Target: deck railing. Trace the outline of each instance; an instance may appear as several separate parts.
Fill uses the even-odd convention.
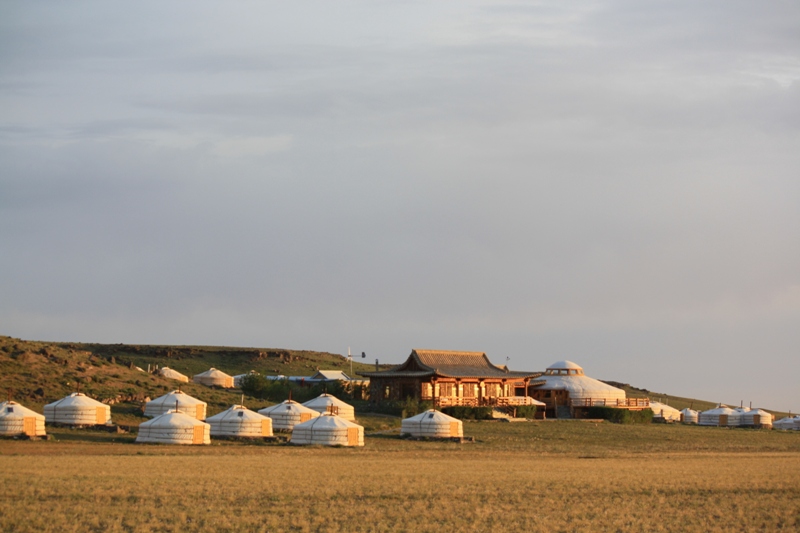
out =
[[[650,407],[650,403],[649,399],[645,398],[608,399],[594,398],[586,398],[582,399],[570,399],[570,407],[591,407],[596,406],[620,408],[624,408],[628,409],[635,408],[640,408],[642,409]]]
[[[486,397],[482,398],[472,397],[437,397],[435,403],[437,407],[464,406],[470,407],[487,406],[499,406],[497,407],[514,406],[533,405],[534,401],[532,397],[513,396],[508,397]]]

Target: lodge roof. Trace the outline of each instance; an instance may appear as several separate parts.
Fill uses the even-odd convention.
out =
[[[476,352],[433,350],[414,349],[405,362],[389,370],[372,372],[358,372],[360,376],[372,378],[430,377],[515,379],[534,378],[541,376],[540,372],[530,372],[510,371],[492,364],[484,352]]]

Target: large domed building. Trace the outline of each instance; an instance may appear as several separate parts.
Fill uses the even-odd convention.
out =
[[[580,418],[584,416],[590,407],[597,406],[632,409],[643,409],[649,407],[649,401],[645,399],[627,399],[624,390],[614,387],[596,379],[586,376],[582,367],[572,361],[564,360],[551,364],[539,379],[543,384],[531,387],[531,396],[535,399],[545,403],[547,416],[559,418]]]

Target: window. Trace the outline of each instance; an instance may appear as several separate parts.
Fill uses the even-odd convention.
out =
[[[422,398],[425,399],[431,399],[433,395],[433,388],[431,384],[429,383],[422,383]]]
[[[439,396],[446,397],[450,397],[454,396],[454,383],[439,383]]]
[[[501,388],[500,384],[494,383],[485,384],[485,393],[487,397],[497,397],[501,396]]]
[[[468,398],[472,398],[477,397],[478,384],[474,383],[465,383],[462,388],[463,392],[463,397]]]

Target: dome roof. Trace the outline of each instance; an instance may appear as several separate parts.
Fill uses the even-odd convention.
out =
[[[175,370],[168,367],[162,367],[158,372],[161,376],[166,378],[178,380],[184,382],[189,382],[189,377]]]
[[[582,368],[568,361],[556,363],[556,365],[561,363],[575,365],[572,367],[558,368],[554,366],[547,369],[546,373],[536,380],[546,382],[535,389],[537,390],[567,390],[571,399],[604,399],[613,400],[626,398],[625,391],[584,375]]]
[[[28,417],[34,417],[43,420],[45,419],[44,415],[35,412],[14,401],[9,401],[7,402],[3,402],[0,406],[0,418],[9,419],[22,419]]]
[[[210,369],[204,372],[194,375],[195,378],[214,378],[221,379],[230,378],[233,377],[221,371],[214,368],[210,368]]]
[[[701,412],[702,415],[729,415],[736,414],[736,411],[724,405],[721,405],[716,408],[708,410]]]
[[[205,426],[206,424],[198,420],[183,413],[173,410],[169,410],[165,413],[157,416],[151,420],[142,423],[139,427],[152,428],[186,428],[198,426]]]
[[[658,402],[650,401],[650,407],[656,417],[662,417],[668,420],[680,418],[680,411],[671,406]]]
[[[169,407],[173,407],[177,404],[184,407],[200,405],[207,405],[206,403],[191,396],[179,390],[174,390],[160,397],[154,399],[147,403],[149,404],[161,406],[161,405],[165,405]]]
[[[240,405],[233,405],[228,409],[206,419],[206,423],[217,423],[227,421],[260,421],[269,418]]]
[[[287,400],[281,403],[259,410],[258,413],[269,416],[269,415],[281,413],[281,414],[296,413],[296,414],[307,413],[315,417],[321,414],[317,411],[309,408],[304,405],[292,400]]]
[[[411,417],[407,418],[402,421],[403,423],[408,422],[416,423],[423,422],[432,422],[442,423],[459,422],[459,420],[434,409],[430,409]]]
[[[547,367],[548,370],[553,369],[570,369],[583,370],[583,368],[577,364],[571,361],[567,360],[561,360],[563,361],[558,361]]]
[[[359,428],[363,427],[339,416],[331,415],[321,415],[310,420],[294,426],[295,432],[299,429],[310,428],[315,431],[327,429],[336,429]]]
[[[321,414],[327,414],[333,411],[333,414],[346,418],[351,421],[355,419],[354,407],[329,394],[325,393],[315,398],[304,403],[303,405],[309,408],[317,411]]]
[[[48,405],[49,406],[56,406],[60,408],[67,407],[107,407],[106,405],[91,398],[81,393],[76,392],[69,395]]]

